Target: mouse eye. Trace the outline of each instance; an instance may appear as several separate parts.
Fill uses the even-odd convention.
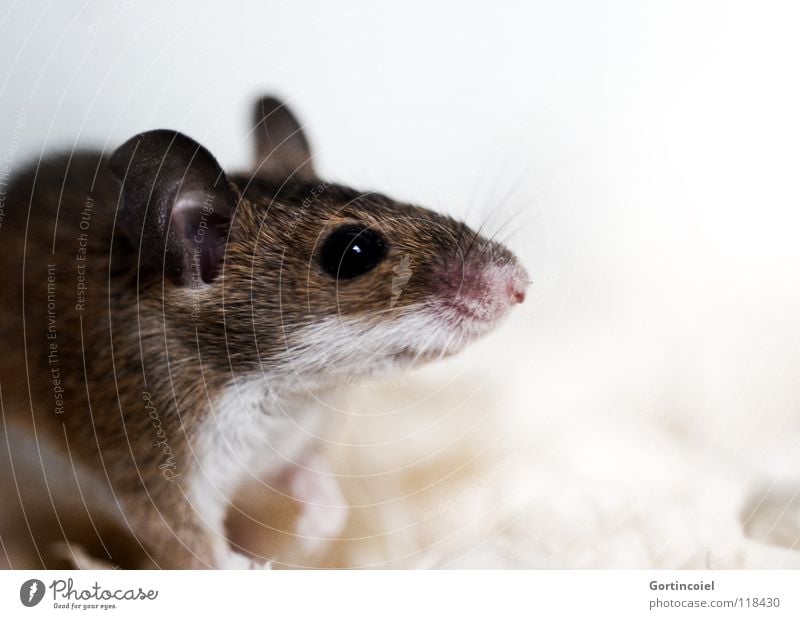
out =
[[[328,274],[339,279],[348,279],[356,277],[369,271],[382,261],[387,252],[387,244],[383,237],[376,232],[360,225],[351,224],[340,227],[333,231],[323,243],[319,256],[321,266]]]

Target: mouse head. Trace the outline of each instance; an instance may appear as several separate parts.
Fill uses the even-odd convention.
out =
[[[359,191],[318,179],[308,142],[296,118],[280,102],[269,98],[257,102],[254,122],[256,157],[251,173],[227,176],[207,149],[175,131],[151,131],[132,138],[113,154],[110,165],[122,183],[119,222],[135,249],[141,287],[162,293],[167,328],[198,340],[210,365],[264,373],[289,385],[340,373],[362,374],[451,354],[497,325],[511,305],[524,301],[529,276],[510,251],[470,230],[466,225],[427,209],[397,202],[377,193]]]

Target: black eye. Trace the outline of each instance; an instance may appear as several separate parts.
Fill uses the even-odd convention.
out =
[[[375,267],[386,256],[387,246],[383,237],[377,233],[360,225],[351,224],[340,227],[333,231],[324,242],[320,251],[319,258],[322,268],[330,275],[339,279],[350,279],[366,273]]]

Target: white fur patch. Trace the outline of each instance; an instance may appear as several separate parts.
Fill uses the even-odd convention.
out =
[[[278,474],[283,470],[301,463],[322,427],[323,414],[309,397],[277,397],[268,387],[263,379],[242,382],[229,387],[213,405],[208,418],[204,424],[195,450],[199,465],[192,478],[189,494],[193,504],[205,522],[217,545],[218,565],[223,566],[232,562],[224,530],[224,518],[234,493],[251,476],[256,479]]]
[[[331,317],[301,330],[291,339],[285,362],[286,367],[281,374],[281,382],[310,387],[328,383],[343,376],[369,376],[409,366],[417,359],[428,360],[432,357],[451,355],[461,350],[465,344],[491,330],[496,324],[463,318],[458,320],[447,307],[435,308],[429,306],[383,322],[340,317]]]

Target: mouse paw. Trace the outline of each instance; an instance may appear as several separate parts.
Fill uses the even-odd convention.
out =
[[[301,550],[308,556],[314,556],[329,543],[338,539],[345,527],[348,515],[348,509],[345,498],[341,492],[338,482],[321,459],[315,458],[307,462],[306,467],[295,469],[291,479],[291,490],[294,497],[301,505],[301,511],[296,523],[295,534]]]

